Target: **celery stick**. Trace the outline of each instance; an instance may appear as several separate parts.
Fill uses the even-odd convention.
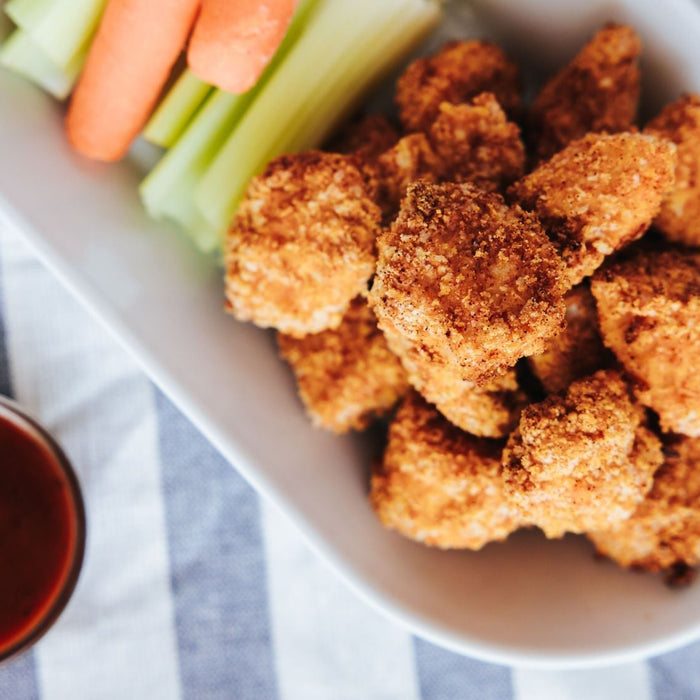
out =
[[[79,54],[73,62],[65,69],[58,66],[36,45],[31,36],[22,30],[17,29],[0,47],[0,64],[19,73],[32,81],[57,98],[64,99],[70,92],[77,78],[85,54]]]
[[[325,0],[309,22],[302,42],[297,44],[244,116],[202,178],[195,193],[195,201],[202,214],[216,230],[225,231],[250,178],[262,169],[271,158],[282,153],[311,148],[321,144],[337,124],[377,80],[400,61],[440,20],[440,5],[430,0],[356,0],[352,3],[342,0]]]
[[[190,70],[185,70],[179,77],[149,120],[143,132],[144,138],[152,143],[165,147],[171,147],[182,133],[194,115],[209,95],[213,88],[199,79]]]
[[[220,241],[220,232],[208,222],[195,205],[193,197],[197,184],[225,140],[301,33],[308,17],[318,0],[301,0],[282,44],[255,87],[243,95],[234,95],[218,90],[213,90],[180,137],[140,185],[140,192],[143,203],[150,215],[158,219],[167,218],[179,223],[190,235],[202,250],[212,250]]]
[[[29,34],[36,45],[60,68],[69,72],[78,62],[78,68],[82,68],[82,62],[97,28],[107,0],[11,0],[7,3],[6,11],[19,27]]]

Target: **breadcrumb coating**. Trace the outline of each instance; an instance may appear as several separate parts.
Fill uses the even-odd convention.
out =
[[[528,406],[522,413],[518,428],[510,437],[503,454],[503,470],[507,494],[527,523],[540,527],[549,538],[557,538],[568,532],[579,533],[603,529],[631,515],[650,489],[654,473],[663,461],[660,440],[644,426],[645,416],[643,408],[630,400],[629,387],[618,372],[605,370],[571,384],[565,395],[552,395],[542,402]]]
[[[627,257],[601,269],[593,279],[591,288],[596,299],[603,340],[635,380],[635,393],[639,400],[658,413],[662,430],[700,437],[700,373],[697,368],[700,355],[700,254],[674,250],[656,251],[639,249]]]
[[[462,379],[458,370],[453,364],[445,364],[437,359],[427,360],[411,346],[399,345],[402,351],[401,361],[408,374],[409,382],[454,425],[476,436],[497,438],[505,436],[515,428],[521,411],[528,402],[528,395],[520,388],[515,370],[511,369],[481,385]]]
[[[677,163],[675,171],[675,184],[661,205],[661,210],[654,221],[655,226],[670,240],[690,246],[700,246],[700,98],[696,95],[686,95],[677,101],[665,107],[659,115],[646,126],[645,132],[669,139],[677,145]]]
[[[415,183],[409,187],[397,219],[379,238],[377,271],[370,294],[370,302],[390,346],[405,363],[416,356],[422,362],[440,364],[444,370],[453,372],[455,381],[483,384],[503,373],[521,357],[543,351],[547,339],[561,330],[564,316],[563,292],[559,279],[562,274],[562,264],[535,217],[516,207],[508,207],[499,195],[484,192],[470,184],[447,183],[439,185]]]
[[[487,41],[454,41],[448,43],[435,55],[417,59],[409,65],[397,81],[395,99],[404,129],[408,132],[427,131],[438,113],[441,103],[446,102],[457,104],[468,102],[480,93],[491,91],[506,112],[512,115],[520,110],[520,79],[518,67],[506,57],[499,47]]]
[[[607,529],[589,533],[589,537],[595,545],[599,553],[612,559],[622,566],[655,572],[666,571],[673,577],[674,572],[685,567],[696,567],[700,561],[700,438],[676,437],[665,449],[665,461],[655,474],[653,488],[628,520],[622,521]]]
[[[546,83],[535,98],[529,112],[530,137],[536,162],[546,160],[569,143],[591,132],[616,132],[628,130],[635,122],[640,92],[640,75],[638,60],[641,50],[641,40],[629,26],[609,24],[599,30],[572,61]]]
[[[659,210],[661,202],[673,185],[675,164],[675,147],[671,142],[649,135],[623,133],[611,135],[590,134],[572,143],[511,187],[510,194],[525,210],[534,212],[540,219],[567,266],[570,287],[575,285],[598,268],[606,256],[642,236]]]
[[[300,396],[314,425],[342,433],[352,430],[363,430],[376,418],[386,414],[409,389],[406,375],[397,357],[390,351],[365,298],[359,297],[353,301],[339,328],[300,338],[295,338],[279,333],[277,337],[282,357],[289,363],[296,377]]]
[[[568,292],[565,297],[566,311],[566,327],[563,332],[549,341],[544,352],[528,358],[529,366],[547,393],[555,393],[565,390],[573,382],[612,364],[611,352],[605,348],[600,335],[595,301],[587,285],[579,285]]]
[[[282,156],[270,162],[262,175],[252,179],[228,234],[225,249],[226,274],[225,289],[228,310],[239,320],[252,321],[261,327],[274,327],[285,333],[298,337],[338,326],[352,299],[365,291],[374,269],[375,240],[379,229],[380,210],[368,195],[362,175],[347,155],[313,152]]]
[[[439,175],[439,165],[438,160],[425,134],[415,133],[403,137],[392,147],[377,157],[377,200],[382,210],[385,221],[391,221],[396,214],[408,187],[412,182],[421,181],[432,183],[437,182]]]
[[[408,537],[440,548],[465,548],[477,550],[491,541],[504,539],[520,525],[514,512],[504,497],[502,480],[499,475],[502,443],[473,437],[452,426],[438,412],[415,393],[411,393],[404,399],[390,428],[388,442],[382,464],[376,468],[371,481],[370,501],[382,523]]]
[[[443,102],[436,117],[429,130],[429,138],[438,160],[440,180],[444,181],[471,182],[485,190],[492,191],[502,190],[523,175],[525,162],[525,150],[521,140],[519,128],[514,122],[510,122],[493,94],[486,93],[476,96],[471,104],[454,104]]]

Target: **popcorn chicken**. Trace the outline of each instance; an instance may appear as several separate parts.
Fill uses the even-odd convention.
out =
[[[405,373],[397,357],[390,351],[365,298],[359,297],[353,301],[339,328],[300,338],[296,338],[282,334],[277,336],[282,357],[289,363],[296,377],[301,398],[314,425],[342,433],[352,430],[363,430],[376,418],[387,413],[408,390],[409,386]]]
[[[415,358],[442,366],[443,370],[453,372],[455,381],[483,384],[502,374],[521,357],[543,351],[547,340],[562,329],[564,312],[561,282],[562,266],[553,248],[535,218],[516,207],[509,208],[498,195],[486,193],[469,184],[435,184],[415,183],[410,186],[396,221],[379,238],[377,271],[370,294],[370,302],[389,345],[407,367]]]
[[[700,561],[700,438],[674,437],[665,448],[665,461],[655,474],[652,489],[629,519],[616,523],[608,528],[589,533],[589,537],[595,545],[599,553],[612,559],[622,566],[655,572],[666,571],[670,583],[675,583],[678,574],[685,577],[687,568],[697,566]]]
[[[452,426],[432,407],[413,392],[406,397],[389,429],[388,445],[381,465],[375,469],[371,482],[370,501],[382,523],[408,537],[440,548],[464,548],[478,550],[491,541],[504,539],[519,526],[519,519],[504,497],[502,481],[499,474],[502,443],[473,437]]]
[[[591,376],[573,383],[564,396],[552,395],[543,402],[528,406],[521,415],[519,427],[510,437],[503,454],[503,471],[507,496],[517,509],[525,523],[538,526],[550,538],[557,538],[568,532],[580,533],[604,529],[630,516],[651,488],[653,475],[663,460],[660,441],[645,425],[644,409],[630,399],[628,385],[616,371],[600,371]]]
[[[536,161],[546,160],[571,142],[591,132],[617,132],[629,130],[635,121],[640,91],[640,75],[638,60],[641,50],[641,41],[629,26],[610,24],[598,31],[573,60],[546,83],[536,97],[529,111],[530,134]]]
[[[697,367],[700,354],[700,254],[673,250],[657,251],[641,248],[627,257],[601,269],[593,279],[591,288],[597,304],[603,340],[635,380],[635,393],[640,401],[658,413],[662,429],[700,438],[700,374]]]
[[[262,175],[252,179],[227,237],[225,252],[226,271],[225,290],[228,310],[239,320],[249,320],[262,327],[274,327],[285,333],[298,337],[338,326],[354,297],[365,291],[374,269],[375,240],[379,230],[380,210],[369,197],[361,174],[349,156],[328,153],[308,152],[295,155],[282,156],[270,162]]]
[[[407,132],[427,131],[438,113],[441,103],[462,104],[484,92],[492,92],[504,110],[511,115],[518,112],[520,107],[520,79],[518,67],[507,58],[499,48],[490,42],[480,41],[455,41],[447,44],[435,55],[418,59],[409,65],[397,81],[395,98],[402,124]]]
[[[673,185],[675,164],[675,146],[666,140],[647,135],[624,133],[612,135],[590,134],[572,143],[511,187],[510,194],[523,208],[536,214],[568,267],[568,282],[573,286],[595,271],[607,256],[642,236],[659,210],[662,201]]]

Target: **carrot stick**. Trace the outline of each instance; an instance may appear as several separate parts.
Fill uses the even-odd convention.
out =
[[[283,38],[295,9],[298,0],[202,0],[202,9],[195,26],[188,49],[188,66],[202,80],[228,92],[240,94],[253,87],[276,51]]]
[[[82,154],[98,160],[115,161],[123,157],[149,117],[174,65],[186,42],[200,5],[200,0],[110,0],[108,4],[68,110],[66,128],[70,142]]]

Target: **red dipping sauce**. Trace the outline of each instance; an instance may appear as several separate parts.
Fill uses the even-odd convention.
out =
[[[0,397],[0,660],[26,649],[50,627],[67,603],[77,580],[84,552],[85,524],[84,508],[76,478],[64,454],[48,434],[12,402]]]

